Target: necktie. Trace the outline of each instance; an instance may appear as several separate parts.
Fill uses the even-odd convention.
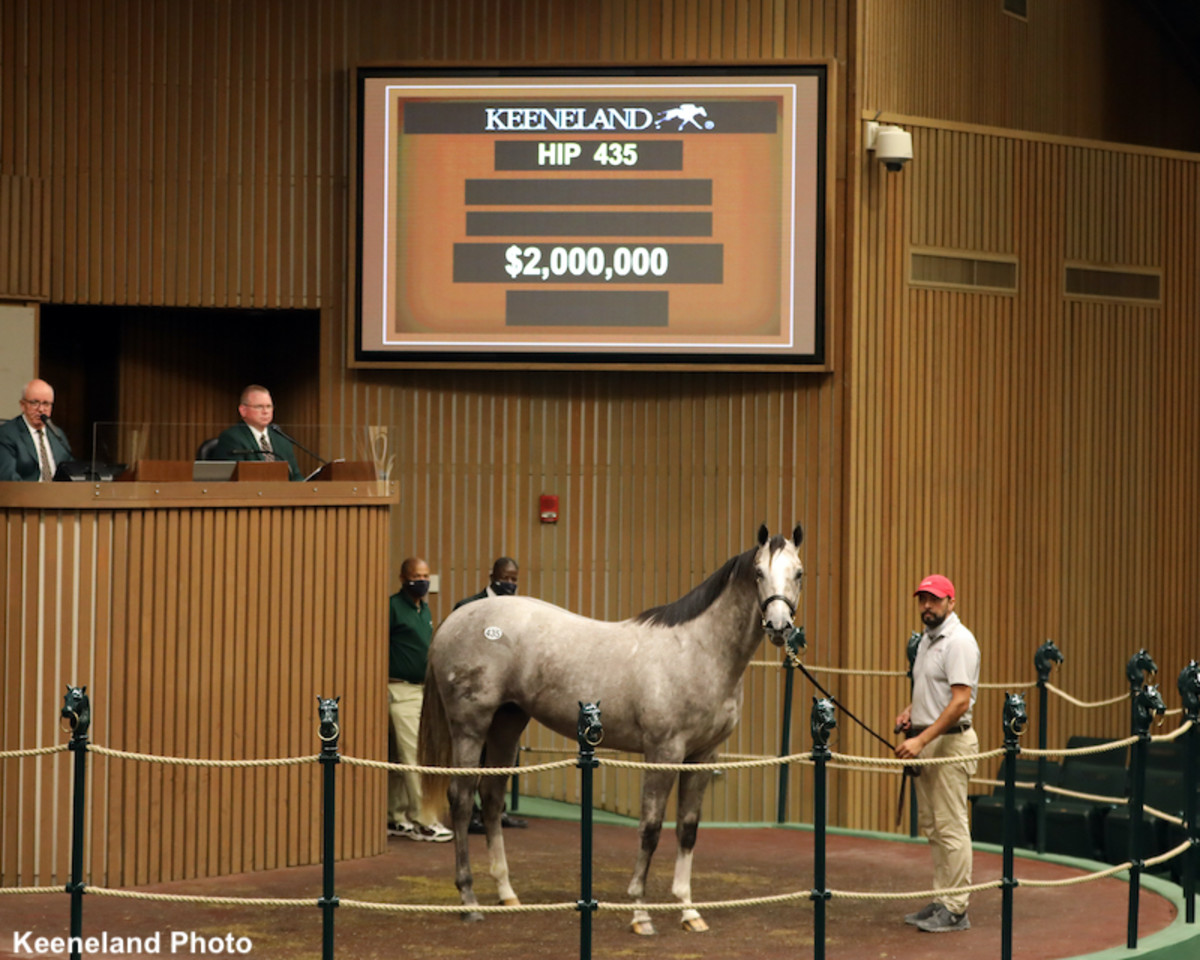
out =
[[[260,447],[263,452],[263,459],[265,460],[272,461],[276,459],[267,437],[267,433],[263,433],[260,438]]]
[[[37,430],[41,474],[40,481],[50,481],[52,478],[52,474],[49,454],[43,429]]]

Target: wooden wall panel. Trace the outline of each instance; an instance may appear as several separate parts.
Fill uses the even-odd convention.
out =
[[[1142,646],[1156,657],[1168,706],[1178,706],[1175,677],[1196,651],[1200,607],[1186,586],[1195,575],[1193,547],[1184,547],[1177,530],[1197,508],[1179,482],[1195,468],[1197,387],[1193,373],[1200,360],[1193,334],[1198,227],[1178,212],[1195,206],[1200,157],[1102,147],[926,122],[911,123],[916,160],[900,175],[886,174],[869,154],[862,161],[855,318],[848,332],[848,407],[847,539],[852,557],[847,578],[847,666],[904,669],[904,640],[917,621],[908,590],[926,571],[946,572],[960,587],[959,611],[982,642],[984,683],[1033,680],[1032,654],[1043,639],[1053,638],[1068,657],[1054,682],[1083,700],[1099,701],[1125,691],[1124,662]],[[1007,255],[1018,260],[1018,288],[1013,296],[923,289],[909,285],[907,260],[913,246]],[[1163,271],[1163,303],[1143,305],[1064,297],[1064,266],[1075,261]],[[1127,705],[1088,711],[1051,699],[1050,740],[1061,745],[1072,732],[1120,737],[1128,731]],[[841,777],[837,785],[846,823],[876,827],[894,794],[894,784]],[[998,743],[999,692],[988,689],[978,698],[977,721],[984,744]],[[905,682],[883,682],[884,717],[907,701]],[[843,744],[870,753],[873,747],[861,733],[842,730]],[[964,183],[998,186],[972,203]],[[853,686],[858,703],[881,685],[865,680]]]
[[[20,749],[66,742],[57,722],[66,683],[87,682],[93,712],[92,743],[104,747],[176,758],[264,759],[318,754],[315,696],[342,696],[342,753],[375,760],[386,757],[385,729],[372,719],[386,710],[383,690],[373,680],[384,673],[387,502],[345,506],[319,503],[289,509],[149,504],[143,509],[44,509],[5,507],[1,529],[4,625],[3,664],[6,708],[0,720],[0,749]],[[173,766],[107,758],[89,754],[86,881],[107,886],[130,886],[319,862],[320,850],[320,775],[316,765],[240,769]],[[64,753],[0,763],[0,791],[7,817],[0,838],[0,886],[63,884],[70,865],[71,758]],[[338,770],[338,855],[357,858],[381,852],[386,842],[382,819],[364,813],[384,808],[384,778],[379,772],[343,766]],[[316,608],[306,609],[304,597],[318,597]]]
[[[1094,0],[1086,5],[1067,0],[1041,0],[1029,4],[1027,21],[1005,14],[1001,0],[862,0],[858,5],[862,22],[861,109],[1027,131],[1195,151],[1200,149],[1200,131],[1177,119],[1200,109],[1200,90],[1157,33],[1141,5],[1117,0]]]

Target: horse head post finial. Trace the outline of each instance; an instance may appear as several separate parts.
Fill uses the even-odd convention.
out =
[[[67,692],[64,696],[63,706],[60,712],[60,719],[67,721],[62,729],[71,731],[74,740],[86,740],[90,724],[90,701],[86,693],[87,689],[86,685],[81,687],[72,686],[68,684],[66,688]]]
[[[1050,673],[1055,664],[1062,664],[1064,660],[1063,654],[1052,639],[1047,639],[1036,651],[1034,657],[1034,663],[1038,678],[1038,684],[1043,685],[1048,682]]]
[[[585,703],[579,700],[579,711],[577,729],[577,737],[581,750],[589,752],[602,742],[604,735],[599,701],[592,703]]]
[[[1157,716],[1159,726],[1165,719],[1165,705],[1157,686],[1153,684],[1147,684],[1138,690],[1134,697],[1134,724],[1133,735],[1146,739],[1150,736],[1149,731],[1152,720]]]
[[[1146,674],[1150,675],[1151,682],[1158,672],[1157,665],[1146,649],[1142,648],[1129,659],[1126,668],[1126,673],[1130,686],[1131,697],[1147,682]]]
[[[814,753],[828,753],[828,741],[831,730],[837,726],[834,704],[829,698],[821,698],[813,697],[813,704],[810,720],[811,733],[814,741]]]
[[[1194,658],[1185,667],[1178,676],[1177,687],[1182,699],[1185,718],[1194,722],[1200,722],[1200,666]]]
[[[340,735],[339,712],[340,696],[333,698],[324,698],[317,695],[319,724],[318,731],[318,736],[322,743],[322,753],[336,753],[338,748],[338,742]]]
[[[913,679],[913,671],[921,639],[923,634],[918,631],[911,632],[906,645],[906,655],[908,663],[907,677],[911,680]]]
[[[1023,694],[1006,692],[1004,696],[1003,719],[1003,727],[1005,735],[1005,748],[1015,748],[1018,737],[1024,733],[1027,725],[1027,716],[1025,700]]]

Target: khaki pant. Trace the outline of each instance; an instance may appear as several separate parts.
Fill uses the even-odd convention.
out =
[[[390,724],[399,762],[406,764],[417,764],[417,749],[420,715],[423,697],[423,685],[404,682],[392,682],[388,684]],[[420,822],[422,798],[420,778],[418,773],[407,771],[403,773],[389,772],[389,792],[388,819],[392,824],[406,821]]]
[[[960,755],[966,759],[963,763],[920,767],[920,774],[914,781],[918,807],[918,824],[921,834],[929,840],[934,867],[934,889],[951,889],[970,885],[972,881],[973,854],[970,833],[967,795],[969,778],[975,774],[977,767],[978,737],[972,728],[964,732],[939,736],[921,752],[921,760]],[[961,914],[967,910],[969,895],[943,895],[937,899],[952,913]]]

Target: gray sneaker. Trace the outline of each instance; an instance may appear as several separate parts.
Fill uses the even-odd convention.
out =
[[[936,902],[931,902],[917,912],[906,915],[904,919],[906,924],[916,926],[922,921],[928,920],[933,916],[939,904]]]
[[[919,930],[932,933],[951,932],[970,929],[970,923],[966,911],[960,914],[951,913],[945,906],[938,904],[935,909],[934,913],[930,918],[920,921],[916,924]]]

